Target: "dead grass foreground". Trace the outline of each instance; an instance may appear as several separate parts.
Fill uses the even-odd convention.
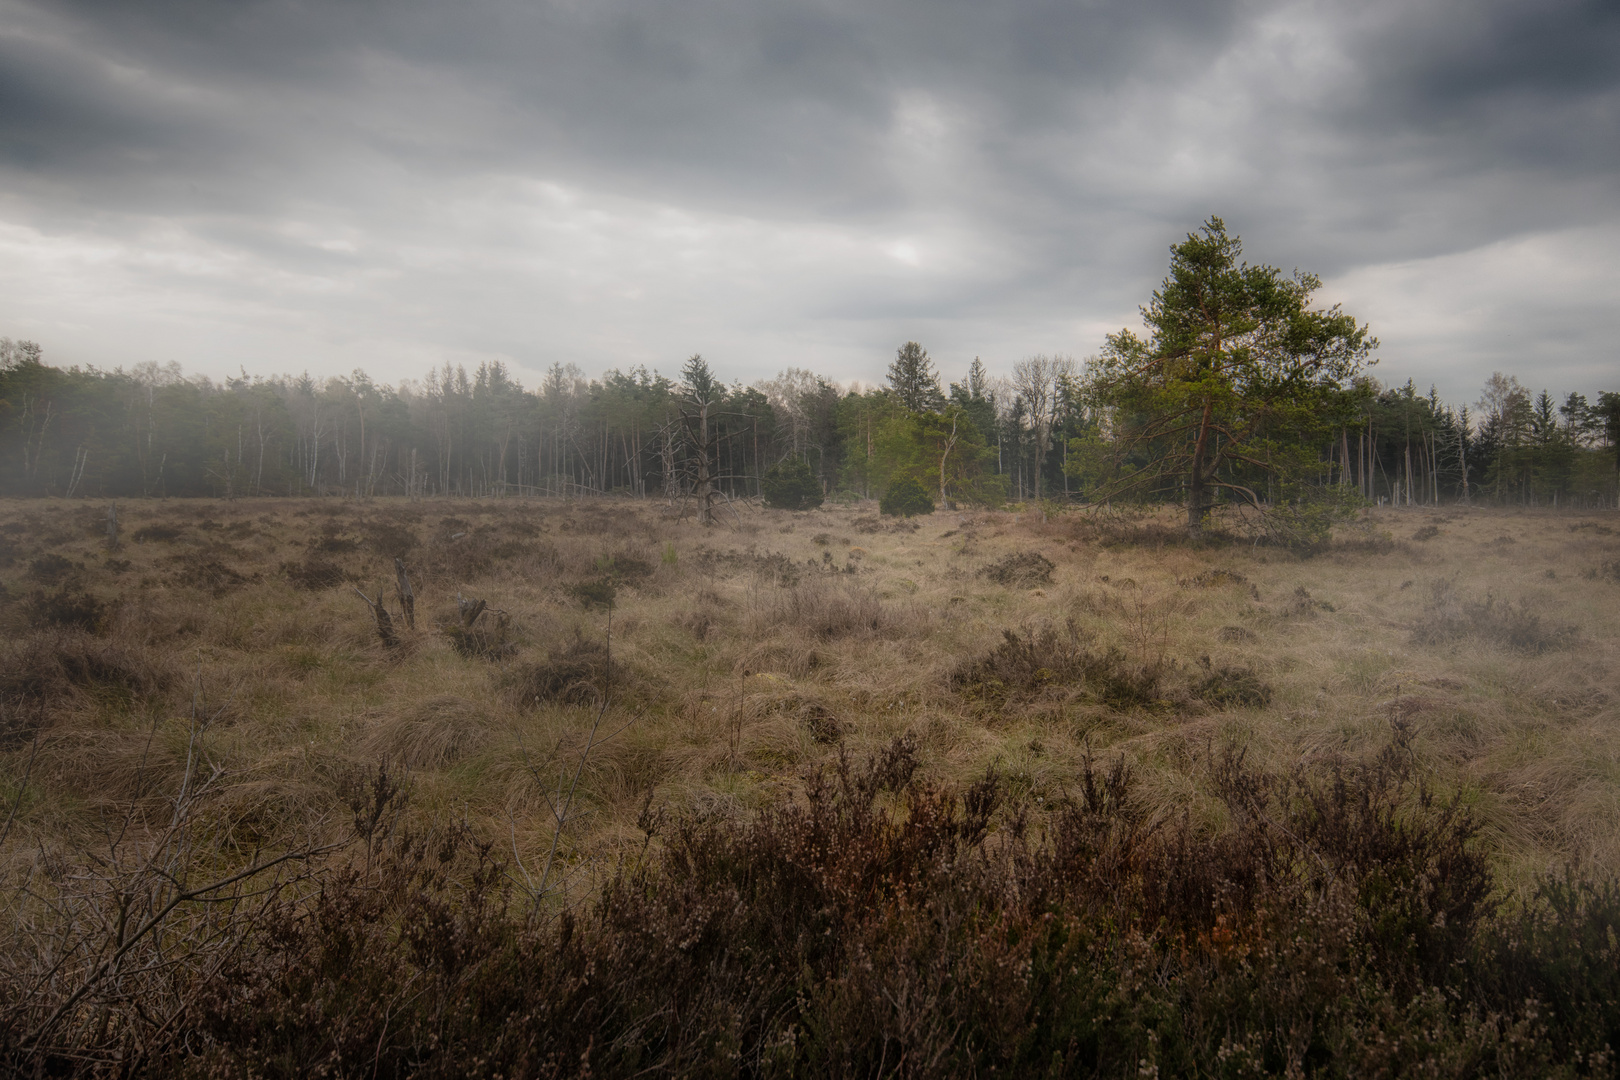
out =
[[[1333,546],[1308,557],[1232,543],[1191,548],[1164,521],[1008,512],[947,514],[897,523],[864,506],[797,513],[744,509],[738,525],[707,530],[637,502],[240,501],[126,503],[123,549],[104,551],[104,507],[53,501],[0,503],[5,566],[0,566],[0,752],[11,864],[93,844],[113,810],[174,792],[187,753],[204,755],[234,797],[243,845],[339,826],[344,817],[339,778],[383,762],[409,776],[411,817],[457,816],[528,864],[553,860],[567,889],[590,889],[590,867],[634,843],[636,818],[647,805],[738,817],[796,783],[803,769],[910,734],[926,776],[958,784],[998,768],[1015,803],[1037,807],[1062,796],[1086,753],[1119,753],[1134,766],[1153,815],[1218,815],[1191,756],[1213,742],[1239,743],[1264,768],[1366,756],[1397,721],[1413,726],[1412,753],[1436,786],[1471,800],[1493,859],[1518,874],[1566,861],[1620,871],[1620,584],[1620,535],[1604,518],[1467,509],[1378,511]],[[394,559],[405,565],[415,610],[405,618]],[[199,707],[213,718],[193,748],[183,749]],[[356,588],[389,612],[392,645]],[[572,800],[559,829],[556,800]]]

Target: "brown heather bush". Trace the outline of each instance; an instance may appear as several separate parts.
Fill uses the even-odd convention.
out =
[[[183,536],[184,530],[180,527],[165,523],[156,523],[151,525],[144,526],[134,531],[131,536],[136,543],[159,542],[171,542]]]
[[[25,596],[20,605],[24,616],[30,625],[36,629],[69,628],[97,634],[103,630],[109,617],[108,606],[96,596],[80,589],[64,586],[49,592],[37,589]]]
[[[0,1049],[13,1069],[58,1075],[231,1076],[1020,1076],[1611,1076],[1620,1035],[1620,891],[1567,874],[1546,878],[1512,899],[1496,888],[1466,807],[1434,796],[1403,769],[1398,749],[1369,764],[1265,775],[1228,748],[1203,763],[1232,824],[1213,834],[1186,817],[1154,822],[1140,809],[1130,768],[1085,760],[1068,795],[1036,817],[1008,803],[995,773],[955,791],[920,778],[915,745],[903,739],[864,762],[809,772],[798,797],[778,796],[753,817],[642,814],[653,847],[620,868],[592,901],[554,914],[516,903],[497,847],[459,827],[388,832],[394,788],[358,790],[356,855],[258,901],[215,907],[210,934],[176,939],[154,964],[62,1011],[72,987],[36,980],[40,957],[12,952],[1,972]]]
[[[56,553],[48,553],[30,561],[27,576],[31,581],[48,586],[59,585],[72,576],[78,567],[70,560]]]
[[[158,653],[119,641],[94,638],[82,633],[70,631],[38,634],[0,646],[0,701],[31,701],[51,703],[78,692],[129,704],[155,699],[177,686],[180,680],[170,661]]]
[[[550,704],[597,705],[609,687],[610,655],[607,645],[577,633],[564,644],[550,650],[546,661],[520,665],[507,679],[507,685],[518,704],[528,706]],[[615,692],[622,693],[633,678],[633,672],[614,659],[611,670]]]
[[[1161,683],[1168,670],[1162,663],[1132,663],[1123,650],[1113,647],[1094,652],[1084,641],[1072,619],[1064,633],[1047,627],[1022,635],[1010,629],[1004,630],[1002,640],[988,652],[955,668],[947,678],[951,688],[969,700],[983,700],[998,704],[1028,700],[1050,694],[1077,695],[1121,709],[1153,704],[1161,698]]]
[[[317,591],[338,586],[349,580],[349,575],[340,565],[332,561],[315,557],[300,561],[283,563],[281,569],[295,588],[307,591]]]
[[[1574,626],[1548,624],[1537,614],[1488,594],[1483,602],[1462,598],[1448,579],[1432,582],[1429,598],[1422,616],[1413,624],[1411,635],[1414,643],[1424,645],[1444,644],[1468,638],[1482,640],[1519,652],[1535,654],[1570,646],[1578,636]]]

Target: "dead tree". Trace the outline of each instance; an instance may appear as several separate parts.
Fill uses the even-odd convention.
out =
[[[375,602],[356,586],[354,590],[368,605],[374,614],[378,635],[383,644],[390,649],[398,648],[400,642],[393,625],[393,621],[385,607],[381,590]]]
[[[116,502],[109,504],[107,515],[106,540],[108,551],[117,551],[119,547],[118,526]]]
[[[413,631],[415,630],[414,615],[414,593],[405,566],[400,558],[396,557],[394,563],[396,574],[396,592],[407,627]]]
[[[458,592],[457,599],[458,610],[465,629],[471,629],[480,616],[484,613],[488,603],[484,599],[464,598]]]

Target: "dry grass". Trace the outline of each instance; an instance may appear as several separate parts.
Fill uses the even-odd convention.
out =
[[[1239,544],[1186,545],[1168,517],[1111,522],[1072,514],[944,513],[894,526],[865,506],[798,513],[744,509],[738,524],[705,530],[653,506],[624,502],[243,501],[126,503],[124,550],[105,552],[103,507],[62,502],[2,502],[0,818],[17,806],[5,859],[95,836],[110,803],[160,794],[184,768],[183,719],[199,698],[220,714],[201,742],[242,830],[260,840],[342,826],[342,778],[385,759],[409,775],[409,816],[461,819],[531,865],[550,847],[556,776],[586,746],[607,672],[607,598],[612,597],[614,694],[560,844],[571,888],[589,889],[589,867],[633,842],[644,805],[742,816],[814,765],[912,736],[924,775],[959,785],[999,768],[1014,804],[1037,808],[1069,789],[1086,752],[1124,755],[1149,818],[1215,813],[1201,756],[1212,743],[1241,742],[1258,768],[1369,755],[1387,743],[1392,721],[1410,725],[1412,755],[1439,789],[1462,793],[1481,817],[1493,858],[1512,875],[1570,861],[1620,873],[1620,537],[1604,518],[1459,509],[1376,512],[1340,543],[1310,557]],[[470,648],[456,637],[458,593],[508,617],[498,648]],[[416,589],[416,630],[403,629],[393,591],[393,557],[404,558]],[[402,643],[388,649],[351,584],[391,604]]]

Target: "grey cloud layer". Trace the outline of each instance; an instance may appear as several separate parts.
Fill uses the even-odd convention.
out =
[[[1213,210],[1241,230],[1256,258],[1373,283],[1370,266],[1443,258],[1537,234],[1563,235],[1620,221],[1620,9],[1605,3],[742,3],[77,3],[0,3],[0,220],[27,230],[29,251],[64,237],[140,248],[175,230],[173,266],[124,273],[108,288],[184,290],[217,319],[216,351],[229,352],[232,308],[273,310],[303,327],[341,369],[345,341],[402,339],[540,366],[556,357],[594,368],[723,344],[744,377],[768,374],[783,352],[871,378],[856,359],[898,332],[964,351],[1095,348],[1087,333],[1126,318],[1162,270],[1164,246]],[[1600,305],[1574,303],[1554,321],[1590,351],[1615,329]],[[1469,354],[1464,382],[1492,362],[1477,342],[1439,339],[1417,350]],[[869,266],[861,236],[915,274]],[[36,311],[0,304],[0,318],[66,325]],[[1612,289],[1612,264],[1598,259],[1591,287]]]

